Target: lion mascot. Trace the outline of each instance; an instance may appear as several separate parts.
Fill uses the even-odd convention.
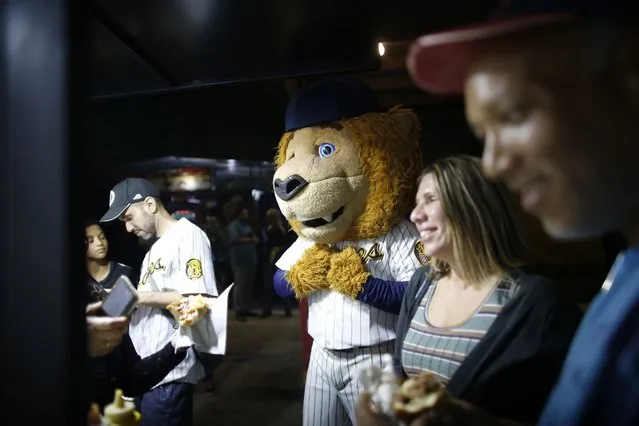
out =
[[[414,203],[418,176],[421,170],[421,155],[418,139],[420,127],[416,116],[411,110],[395,107],[385,112],[381,110],[368,86],[356,81],[333,78],[308,87],[291,100],[286,111],[285,132],[279,143],[273,184],[277,203],[298,237],[276,263],[278,269],[274,278],[275,291],[282,297],[293,296],[309,300],[308,331],[313,340],[305,390],[303,424],[318,426],[355,424],[354,405],[362,391],[356,376],[360,366],[374,363],[381,366],[382,356],[393,352],[396,320],[407,284],[416,269],[426,262],[416,229],[406,218]]]

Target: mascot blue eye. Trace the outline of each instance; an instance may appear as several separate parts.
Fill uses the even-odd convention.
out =
[[[325,158],[333,154],[336,150],[334,145],[330,143],[323,143],[319,146],[318,150],[318,154],[321,158]]]

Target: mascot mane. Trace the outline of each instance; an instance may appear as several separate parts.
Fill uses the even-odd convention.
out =
[[[412,209],[417,188],[417,180],[422,169],[421,154],[418,137],[421,125],[412,110],[397,106],[384,113],[368,113],[354,118],[344,119],[338,122],[357,147],[361,167],[369,182],[369,190],[365,209],[347,233],[345,239],[352,241],[375,238],[386,233]],[[279,168],[286,160],[286,152],[294,132],[286,132],[280,140],[274,164]],[[398,125],[397,115],[403,116],[408,128]],[[294,219],[290,225],[299,235],[299,225]]]

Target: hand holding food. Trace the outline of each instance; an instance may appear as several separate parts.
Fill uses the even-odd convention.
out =
[[[207,314],[209,310],[209,306],[205,297],[201,295],[192,295],[190,296],[184,297],[168,305],[167,308],[174,316],[180,325],[184,327],[190,327]]]
[[[400,386],[399,390],[395,395],[392,406],[393,412],[397,418],[409,424],[425,411],[434,407],[440,399],[448,396],[444,386],[430,373],[423,372],[416,376],[408,379]]]
[[[436,377],[430,373],[422,372],[420,375],[407,379],[396,394],[393,403],[393,411],[396,418],[402,424],[410,426],[503,426],[514,425],[507,421],[495,418],[477,407],[465,401],[453,397]]]

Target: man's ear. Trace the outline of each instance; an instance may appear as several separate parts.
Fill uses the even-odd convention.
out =
[[[158,212],[159,208],[159,207],[158,203],[156,199],[152,197],[147,197],[143,202],[147,211],[150,213],[154,214]]]

